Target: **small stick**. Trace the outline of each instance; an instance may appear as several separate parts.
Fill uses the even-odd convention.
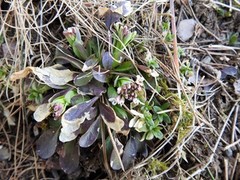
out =
[[[173,41],[174,56],[174,67],[173,67],[177,75],[178,78],[179,76],[179,69],[178,54],[177,40],[176,31],[175,16],[174,0],[170,0],[170,10],[172,15],[171,22],[172,27]]]

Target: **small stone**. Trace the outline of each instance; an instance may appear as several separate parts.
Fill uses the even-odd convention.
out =
[[[225,150],[224,153],[227,157],[232,157],[233,156],[233,152],[230,147],[229,149]]]
[[[180,39],[184,42],[188,40],[193,36],[195,29],[196,21],[193,19],[186,19],[181,21],[180,21],[179,25],[177,29],[177,34],[179,39]]]

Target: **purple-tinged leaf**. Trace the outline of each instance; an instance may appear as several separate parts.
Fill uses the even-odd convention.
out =
[[[54,99],[56,99],[61,96],[63,96],[71,89],[66,89],[62,90],[56,93],[52,96],[50,96],[52,97],[48,99],[48,101],[50,104],[53,100],[54,102]]]
[[[83,66],[82,71],[85,72],[85,71],[93,69],[98,63],[98,59],[97,59],[93,57],[94,58],[91,58],[85,61]]]
[[[86,148],[92,145],[96,140],[99,134],[100,126],[100,118],[97,118],[92,124],[89,128],[86,133],[81,136],[79,140],[79,146],[82,147]]]
[[[85,72],[81,73],[74,78],[74,84],[77,86],[83,86],[87,84],[92,80],[93,76],[92,72]]]
[[[106,51],[108,52],[104,52],[102,56],[102,64],[105,69],[112,69],[113,59],[111,54],[109,53],[111,52]]]
[[[114,12],[113,12],[110,10],[108,10],[105,14],[104,16],[105,20],[105,24],[108,29],[110,29],[111,25],[115,23],[120,21],[121,15],[121,14]]]
[[[142,138],[140,136],[137,132],[134,137],[135,143],[136,141],[137,152],[141,154],[142,156],[146,158],[148,156],[148,152],[147,145],[145,141],[141,141],[140,139]]]
[[[116,132],[120,132],[122,133],[121,131],[124,126],[124,121],[116,116],[115,112],[114,111],[111,107],[106,105],[102,103],[100,103],[99,106],[100,114],[103,120],[108,127],[116,131]]]
[[[94,103],[98,100],[99,97],[95,97],[90,100],[86,102],[76,105],[67,110],[64,114],[62,119],[66,120],[67,121],[74,121],[76,119],[80,118],[85,115],[84,114],[85,112],[89,112],[91,107],[92,107]]]
[[[96,102],[99,97],[94,97],[94,98],[88,101],[74,106],[68,109],[62,116],[61,122],[62,124],[61,132],[59,136],[59,140],[62,142],[68,142],[76,138],[77,136],[77,134],[75,134],[75,131],[77,131],[82,123],[86,120],[84,119],[88,119],[90,118],[90,114],[91,108],[95,102]]]
[[[109,74],[109,70],[104,70],[100,68],[102,67],[98,66],[96,67],[92,70],[93,77],[98,81],[103,83],[107,82]]]
[[[50,158],[55,152],[57,145],[58,136],[59,132],[58,130],[49,129],[49,130],[43,132],[43,133],[36,142],[36,151],[39,156],[44,159]]]
[[[110,165],[113,170],[120,170],[122,168],[121,163],[118,157],[118,153],[120,157],[123,152],[123,147],[124,147],[120,141],[116,138],[115,140],[118,152],[115,151],[115,149],[113,149],[111,154],[110,161]]]
[[[78,93],[84,95],[89,95],[100,96],[104,93],[106,92],[106,88],[103,85],[103,84],[98,81],[94,79],[93,78],[91,82],[84,86],[78,87]]]
[[[222,74],[222,76],[226,75],[225,76],[227,75],[232,76],[236,76],[237,74],[237,68],[230,66],[231,67],[226,67],[221,70]]]
[[[133,163],[136,157],[138,151],[136,141],[133,137],[130,137],[124,149],[122,160],[123,164],[125,169],[128,169]]]
[[[72,142],[65,143],[63,149],[63,153],[62,151],[59,155],[59,162],[62,169],[65,173],[70,174],[77,170],[77,169],[79,166],[79,158],[78,147],[75,143],[75,141],[70,141]]]
[[[78,68],[78,69],[82,69],[82,63],[77,58],[73,57],[72,53],[68,50],[61,47],[57,47],[56,50],[55,55],[53,61],[55,60],[58,64],[65,64],[69,63]]]

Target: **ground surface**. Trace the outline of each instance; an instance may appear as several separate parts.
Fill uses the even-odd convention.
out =
[[[183,0],[175,2],[175,21],[177,28],[179,55],[179,62],[171,63],[174,59],[174,36],[170,34],[173,28],[171,24],[170,8],[172,7],[168,1],[132,1],[133,11],[129,17],[122,17],[121,21],[138,33],[136,41],[141,42],[159,59],[160,70],[168,80],[169,91],[187,95],[186,101],[181,101],[188,105],[180,107],[187,108],[177,115],[172,113],[172,124],[165,128],[165,138],[160,141],[151,141],[147,143],[149,152],[147,157],[140,156],[135,159],[134,166],[126,170],[126,172],[116,171],[107,172],[103,164],[100,144],[88,149],[81,149],[80,166],[74,173],[66,174],[62,170],[57,160],[61,150],[46,161],[37,156],[35,143],[42,131],[44,125],[36,125],[32,115],[38,103],[29,100],[27,94],[30,83],[22,80],[13,83],[8,79],[12,73],[23,69],[28,66],[46,66],[51,65],[57,43],[66,48],[67,44],[62,33],[64,29],[75,25],[80,29],[84,38],[94,35],[107,38],[107,30],[103,18],[98,16],[98,10],[100,6],[109,7],[110,3],[106,1],[96,2],[86,1],[80,2],[76,0],[72,1],[65,0],[57,1],[44,0],[22,2],[14,1],[1,1],[0,18],[0,116],[0,179],[52,179],[56,178],[69,179],[109,179],[109,173],[115,179],[149,179],[153,178],[176,179],[238,179],[240,175],[240,123],[239,119],[240,85],[240,1],[220,1],[212,2],[205,0]],[[175,85],[177,80],[173,73],[178,64],[180,68],[180,86]],[[183,19],[192,19],[194,26],[187,24],[183,25],[182,30],[178,29]],[[183,41],[181,34],[186,35],[190,30],[190,37]],[[185,113],[191,111],[191,115]]]

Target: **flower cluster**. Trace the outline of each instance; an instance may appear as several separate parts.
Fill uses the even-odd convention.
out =
[[[114,105],[116,104],[123,105],[125,102],[125,100],[130,101],[131,101],[136,104],[140,103],[139,102],[138,98],[138,94],[142,91],[143,91],[143,78],[139,76],[138,75],[136,81],[128,82],[117,88],[117,98],[116,96],[113,100],[111,97],[110,102],[111,100]]]

